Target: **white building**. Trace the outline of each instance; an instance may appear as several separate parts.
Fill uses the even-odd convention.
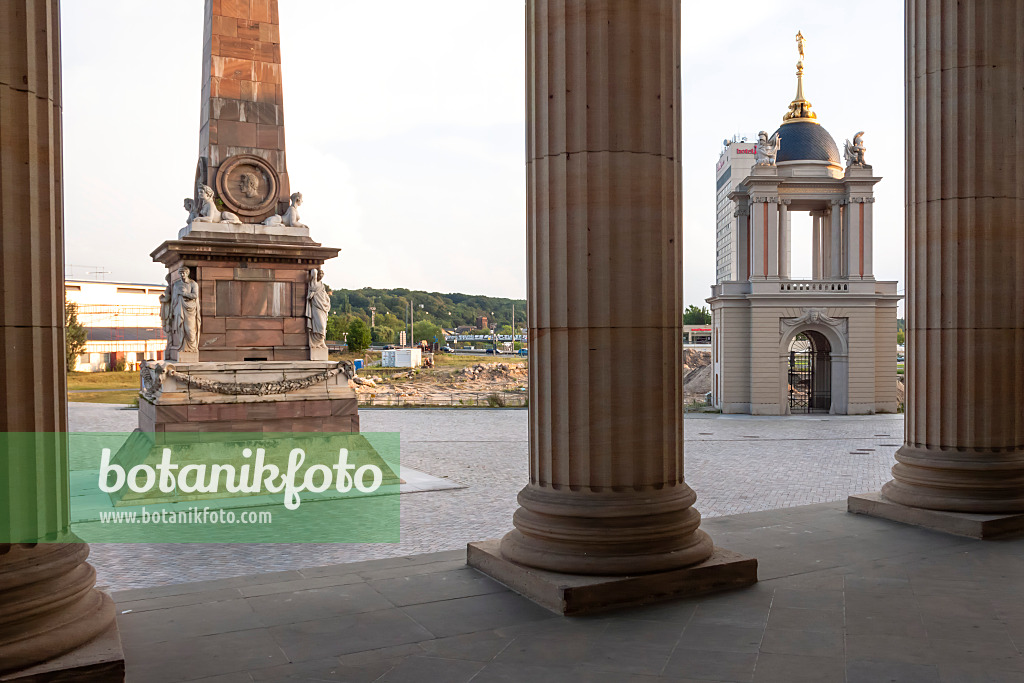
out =
[[[403,367],[414,368],[422,365],[422,353],[420,348],[408,348],[406,349],[391,349],[382,351],[382,367]]]
[[[716,166],[716,282],[730,281],[740,279],[735,270],[735,265],[738,261],[736,252],[739,241],[737,235],[739,218],[735,214],[735,204],[729,197],[729,193],[748,175],[756,157],[756,144],[734,136],[732,140],[725,140],[723,149]]]
[[[740,223],[733,240],[732,274],[712,287],[711,305],[712,323],[713,404],[726,413],[781,415],[799,413],[866,414],[896,411],[896,357],[891,351],[896,330],[897,282],[876,280],[873,273],[873,187],[881,180],[864,160],[863,149],[854,147],[863,133],[855,134],[844,169],[835,140],[821,124],[802,92],[803,59],[797,65],[797,92],[779,128],[777,155],[751,167],[746,176],[731,178],[736,187],[726,195]],[[791,215],[794,211],[812,216],[812,279],[802,280],[791,277]]]
[[[65,281],[66,299],[77,305],[77,316],[87,333],[86,351],[80,355],[74,371],[97,371],[111,369],[123,358],[128,369],[134,369],[142,359],[162,360],[166,344],[166,338],[161,325],[159,296],[164,290],[165,285],[117,282],[106,282],[70,279]]]

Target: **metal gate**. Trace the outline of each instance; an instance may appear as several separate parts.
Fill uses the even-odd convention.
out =
[[[790,351],[788,379],[789,389],[789,407],[792,414],[819,412],[829,412],[831,405],[830,385],[831,381],[830,355],[828,351],[816,352],[810,346],[802,349]]]

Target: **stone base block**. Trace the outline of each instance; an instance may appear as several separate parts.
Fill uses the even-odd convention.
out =
[[[0,676],[1,682],[32,683],[61,683],[75,681],[88,681],[96,683],[122,683],[125,679],[125,665],[122,647],[116,623],[99,637],[64,655],[22,671]]]
[[[848,498],[848,512],[858,514],[863,514],[935,530],[950,534],[979,539],[990,539],[1024,534],[1024,514],[981,514],[939,511],[907,506],[887,500],[877,492],[854,495]]]
[[[500,539],[469,543],[466,563],[553,612],[568,616],[592,613],[744,587],[757,582],[757,560],[717,547],[709,559],[697,565],[665,572],[627,576],[590,576],[562,574],[519,565],[504,558],[500,552]]]

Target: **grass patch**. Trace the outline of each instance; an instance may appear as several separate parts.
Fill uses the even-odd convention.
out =
[[[97,391],[93,392],[83,391],[68,393],[68,400],[72,402],[103,403],[112,404],[137,405],[138,401],[138,389],[133,390],[117,391]]]
[[[77,372],[73,371],[68,373],[67,379],[68,389],[130,389],[139,387],[139,375],[138,371],[114,372]]]

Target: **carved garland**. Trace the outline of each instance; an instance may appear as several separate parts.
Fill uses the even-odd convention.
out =
[[[834,318],[827,315],[824,308],[804,308],[801,316],[793,318],[780,318],[780,337],[784,338],[789,332],[800,325],[809,324],[817,324],[831,327],[836,330],[841,337],[845,339],[848,333],[848,318]]]
[[[172,366],[164,366],[164,371],[153,373],[147,365],[142,365],[142,372],[147,395],[152,395],[159,391],[164,376],[171,377],[200,390],[231,395],[255,395],[260,396],[278,394],[301,390],[327,380],[343,372],[348,379],[352,379],[355,375],[354,365],[349,361],[340,361],[337,367],[300,379],[250,383],[222,382],[177,372]]]

